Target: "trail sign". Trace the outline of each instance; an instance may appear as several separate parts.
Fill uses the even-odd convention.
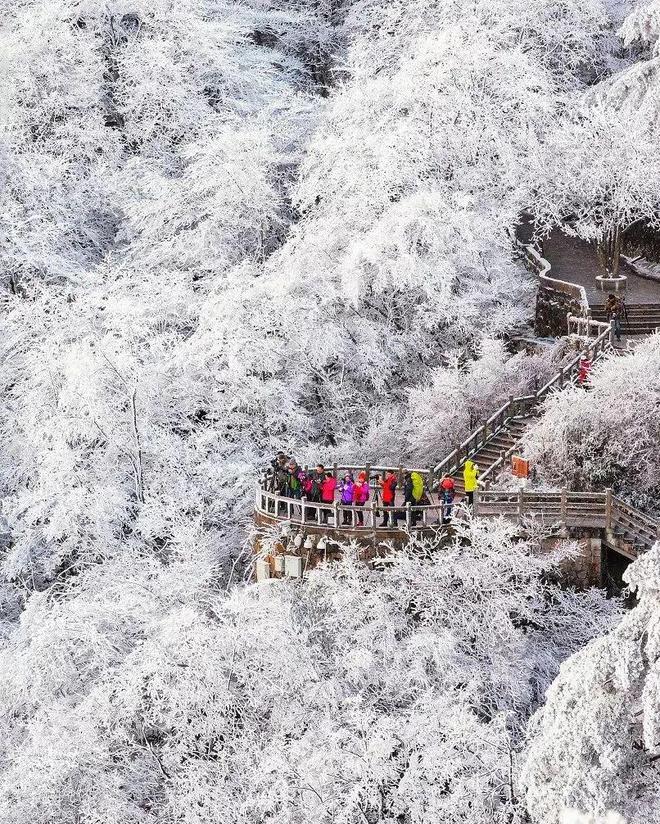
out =
[[[512,473],[514,477],[523,478],[529,478],[529,461],[519,456],[513,455],[511,459],[512,467]]]

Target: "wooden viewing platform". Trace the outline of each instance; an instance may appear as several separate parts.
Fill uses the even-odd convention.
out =
[[[442,524],[444,504],[436,492],[442,476],[453,476],[457,492],[453,510],[454,518],[467,519],[470,511],[462,504],[462,469],[467,459],[476,460],[482,471],[472,510],[473,517],[500,517],[517,521],[523,526],[533,521],[542,523],[547,535],[578,536],[587,541],[586,562],[591,567],[590,583],[600,583],[603,550],[609,550],[631,561],[660,539],[660,523],[606,490],[599,492],[500,490],[489,487],[515,451],[519,450],[527,422],[533,418],[550,393],[578,383],[581,362],[586,358],[592,363],[613,350],[613,325],[592,317],[593,291],[584,283],[560,279],[535,247],[516,241],[527,262],[539,277],[539,288],[565,297],[575,312],[562,315],[565,332],[581,342],[580,352],[544,385],[529,395],[512,397],[433,467],[413,469],[370,465],[333,465],[335,478],[364,471],[370,480],[371,498],[364,507],[342,505],[340,501],[321,503],[285,497],[273,492],[265,475],[256,488],[255,517],[258,534],[289,531],[279,544],[278,552],[298,562],[290,567],[296,577],[303,574],[301,551],[316,552],[316,561],[328,557],[328,547],[356,543],[363,548],[365,561],[372,559],[388,547],[406,544],[411,534],[446,534],[450,528]],[[404,473],[417,471],[423,478],[428,502],[418,504],[404,503],[401,492]],[[398,492],[393,506],[385,507],[375,496],[374,474],[384,475],[390,469],[398,476]],[[284,560],[275,556],[257,563],[257,579],[285,573]],[[594,563],[592,542],[601,547],[599,559]],[[660,291],[660,283],[643,291],[648,301],[651,289]],[[380,524],[387,514],[388,526]]]
[[[612,548],[631,558],[651,547],[660,536],[660,523],[606,490],[602,492],[574,492],[566,490],[543,492],[532,490],[500,490],[483,488],[476,491],[472,511],[474,517],[504,517],[522,522],[530,518],[537,519],[550,529],[558,528],[564,530],[573,528],[606,530],[611,533],[609,542]],[[267,490],[265,478],[257,490],[256,512],[258,525],[263,527],[286,523],[311,535],[324,536],[338,542],[368,536],[371,543],[375,539],[381,542],[405,539],[411,531],[436,530],[441,526],[443,505],[441,500],[422,505],[404,504],[400,499],[388,508],[372,498],[365,507],[345,506],[336,501],[331,504],[284,497]],[[380,522],[386,513],[398,516],[398,525],[382,526]],[[457,498],[453,513],[459,518],[466,518],[467,509],[457,505],[462,502]],[[361,469],[357,467],[340,466],[336,471],[343,472]],[[374,467],[371,471],[378,472],[396,468]],[[344,523],[344,513],[350,516],[349,523]],[[360,513],[364,517],[361,524],[358,519]]]

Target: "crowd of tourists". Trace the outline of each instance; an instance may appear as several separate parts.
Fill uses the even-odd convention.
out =
[[[382,513],[381,527],[397,526],[398,520],[406,518],[406,510],[397,509],[396,492],[400,481],[398,473],[391,469],[370,478],[365,471],[344,474],[341,480],[337,478],[334,471],[328,471],[321,462],[311,470],[302,467],[283,452],[279,452],[271,462],[271,469],[267,478],[268,490],[282,497],[332,506],[337,502],[342,506],[342,525],[364,525],[363,507],[372,499],[377,512]],[[403,506],[420,507],[432,504],[432,491],[428,489],[424,476],[418,471],[404,471],[401,481]],[[441,505],[441,519],[443,523],[450,521],[456,493],[455,482],[451,476],[445,475],[441,480],[438,489],[438,501]],[[479,467],[469,459],[462,468],[466,501],[471,505],[478,485]],[[325,523],[333,510],[321,508],[320,519]],[[422,512],[418,508],[411,513],[413,525],[421,518]]]

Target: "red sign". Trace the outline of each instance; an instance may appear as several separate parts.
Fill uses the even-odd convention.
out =
[[[512,473],[514,477],[523,478],[529,478],[529,461],[522,458],[522,457],[513,455],[511,460],[512,462]]]

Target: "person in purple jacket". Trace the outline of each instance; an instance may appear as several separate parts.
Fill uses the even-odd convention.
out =
[[[352,506],[353,500],[354,481],[351,474],[347,473],[339,485],[339,489],[341,497],[341,502],[342,506]],[[352,513],[348,510],[343,510],[343,525],[350,525],[352,520]]]

